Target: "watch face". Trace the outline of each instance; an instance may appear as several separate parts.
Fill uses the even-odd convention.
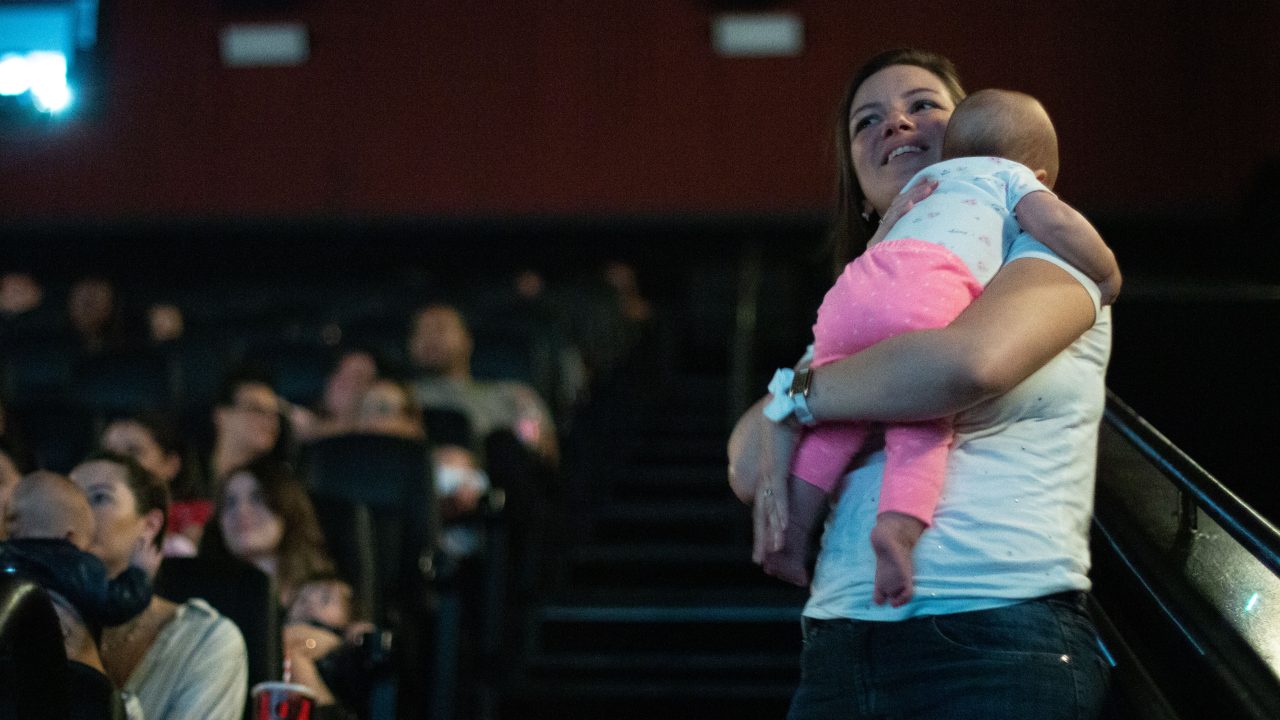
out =
[[[789,392],[790,397],[799,394],[807,397],[810,387],[811,370],[805,369],[795,373]]]

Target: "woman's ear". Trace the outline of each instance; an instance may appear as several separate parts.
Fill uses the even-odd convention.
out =
[[[872,206],[868,200],[864,199],[861,214],[865,221],[870,222],[870,218],[876,215],[876,210]]]
[[[153,542],[160,532],[164,523],[164,512],[157,508],[147,512],[143,517],[145,539],[149,542]]]

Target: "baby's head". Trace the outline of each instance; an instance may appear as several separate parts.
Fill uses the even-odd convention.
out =
[[[288,622],[318,623],[339,630],[347,627],[353,620],[353,592],[351,586],[336,574],[323,573],[311,576],[300,584],[288,613]]]
[[[1023,93],[1008,90],[986,89],[971,94],[958,104],[949,122],[944,139],[943,159],[972,156],[996,156],[1019,162],[1034,171],[1044,171],[1042,182],[1051,189],[1056,181],[1059,165],[1057,136],[1051,121],[1043,106],[1034,98]]]
[[[5,520],[10,539],[66,539],[82,551],[88,548],[96,531],[96,522],[87,498],[77,485],[63,475],[45,471],[37,471],[26,476],[17,485],[9,502]]]

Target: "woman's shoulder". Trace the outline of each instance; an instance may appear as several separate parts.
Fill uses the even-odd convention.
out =
[[[228,639],[233,637],[243,643],[242,635],[235,623],[212,607],[206,600],[199,598],[191,598],[179,605],[173,623],[180,633]]]

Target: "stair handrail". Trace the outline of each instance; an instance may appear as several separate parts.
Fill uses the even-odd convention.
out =
[[[1104,416],[1107,422],[1130,441],[1144,457],[1163,472],[1176,486],[1196,500],[1201,509],[1271,571],[1280,577],[1280,530],[1164,436],[1109,389]]]

